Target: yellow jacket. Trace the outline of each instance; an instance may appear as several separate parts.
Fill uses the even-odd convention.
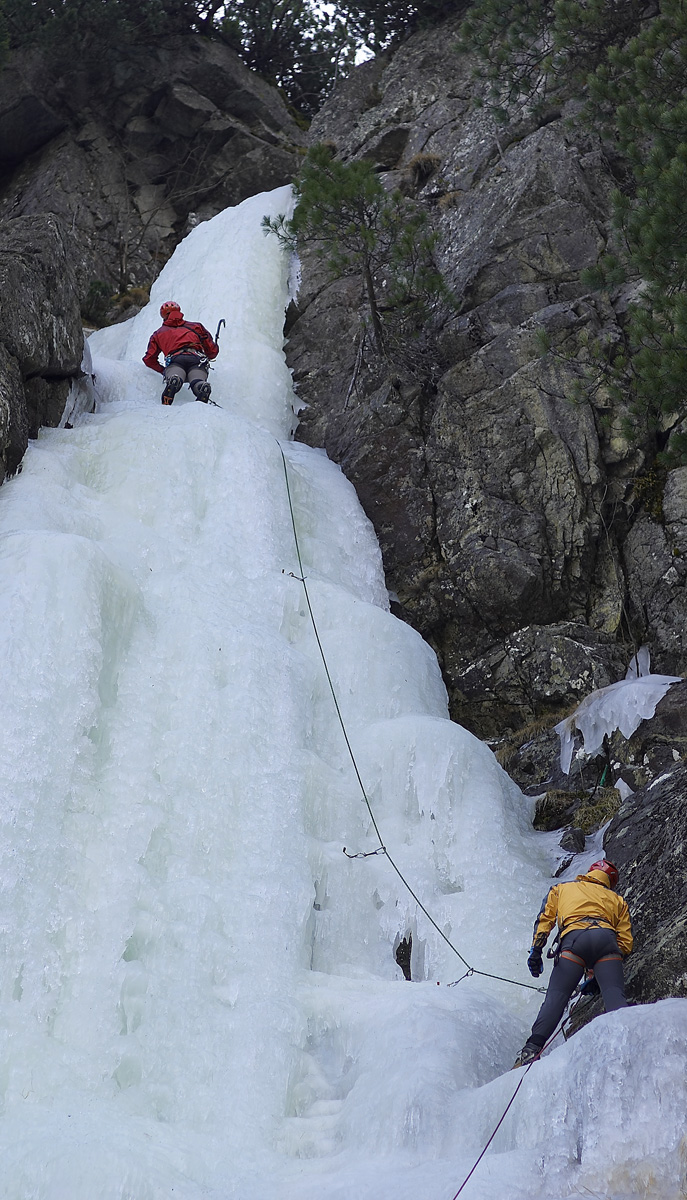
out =
[[[584,875],[578,875],[575,881],[556,885],[551,888],[535,921],[533,945],[542,949],[556,921],[563,936],[572,930],[586,928],[596,924],[614,930],[622,954],[627,955],[631,952],[633,944],[629,911],[626,902],[611,889],[609,878],[605,872],[596,870]]]

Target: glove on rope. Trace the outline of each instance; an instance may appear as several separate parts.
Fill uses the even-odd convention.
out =
[[[536,978],[540,976],[543,972],[542,949],[537,947],[533,947],[530,952],[527,962],[528,968],[532,976]]]

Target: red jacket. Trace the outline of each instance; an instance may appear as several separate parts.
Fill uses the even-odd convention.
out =
[[[159,355],[167,356],[189,349],[202,354],[212,360],[219,354],[219,348],[208,331],[201,323],[187,322],[179,312],[172,314],[165,319],[163,324],[150,338],[147,350],[143,358],[145,365],[163,375],[164,369],[159,362]]]

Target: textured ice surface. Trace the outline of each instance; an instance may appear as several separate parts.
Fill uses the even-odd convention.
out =
[[[465,969],[426,921],[383,857],[348,860],[341,850],[368,852],[377,845],[342,740],[299,582],[278,434],[284,447],[312,602],[350,736],[387,845],[440,925],[474,966],[525,981],[532,920],[551,881],[551,837],[531,831],[530,807],[483,744],[449,720],[436,659],[415,632],[389,614],[377,543],[348,483],[323,454],[287,441],[293,422],[291,383],[281,349],[288,266],[260,228],[262,213],[284,211],[288,192],[255,198],[195,229],[165,268],[148,310],[92,338],[100,410],[70,430],[44,431],[27,453],[23,474],[0,489],[1,774],[0,837],[0,1198],[11,1200],[451,1200],[518,1082],[508,1069],[538,1007],[538,994],[474,975],[449,988]],[[682,1184],[687,1067],[684,1000],[603,1017],[533,1068],[492,1150],[463,1194],[469,1200],[676,1197]],[[170,409],[159,405],[160,379],[139,363],[162,300],[171,296],[212,329],[221,315],[227,319],[212,392],[222,411],[179,397]],[[404,982],[393,951],[407,933],[413,934],[413,983]]]
[[[625,678],[628,679],[634,679],[651,674],[651,669],[650,664],[651,660],[650,655],[650,649],[648,645],[642,645],[633,656],[630,661]]]
[[[560,756],[561,768],[566,775],[570,770],[576,730],[582,735],[584,754],[591,757],[598,753],[602,747],[604,738],[618,729],[626,739],[633,734],[643,720],[650,719],[654,714],[657,705],[673,682],[680,682],[681,678],[650,674],[637,676],[628,672],[628,676],[623,680],[593,692],[583,700],[573,714],[555,726],[560,738]]]

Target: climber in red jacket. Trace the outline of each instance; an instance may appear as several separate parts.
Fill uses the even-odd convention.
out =
[[[143,362],[151,369],[165,376],[165,386],[161,397],[163,405],[171,405],[175,394],[187,381],[197,400],[208,403],[212,388],[207,381],[209,361],[217,357],[219,348],[206,328],[199,323],[185,321],[179,304],[173,301],[167,301],[159,308],[164,324],[151,336]],[[159,354],[164,356],[164,369],[159,363]]]

